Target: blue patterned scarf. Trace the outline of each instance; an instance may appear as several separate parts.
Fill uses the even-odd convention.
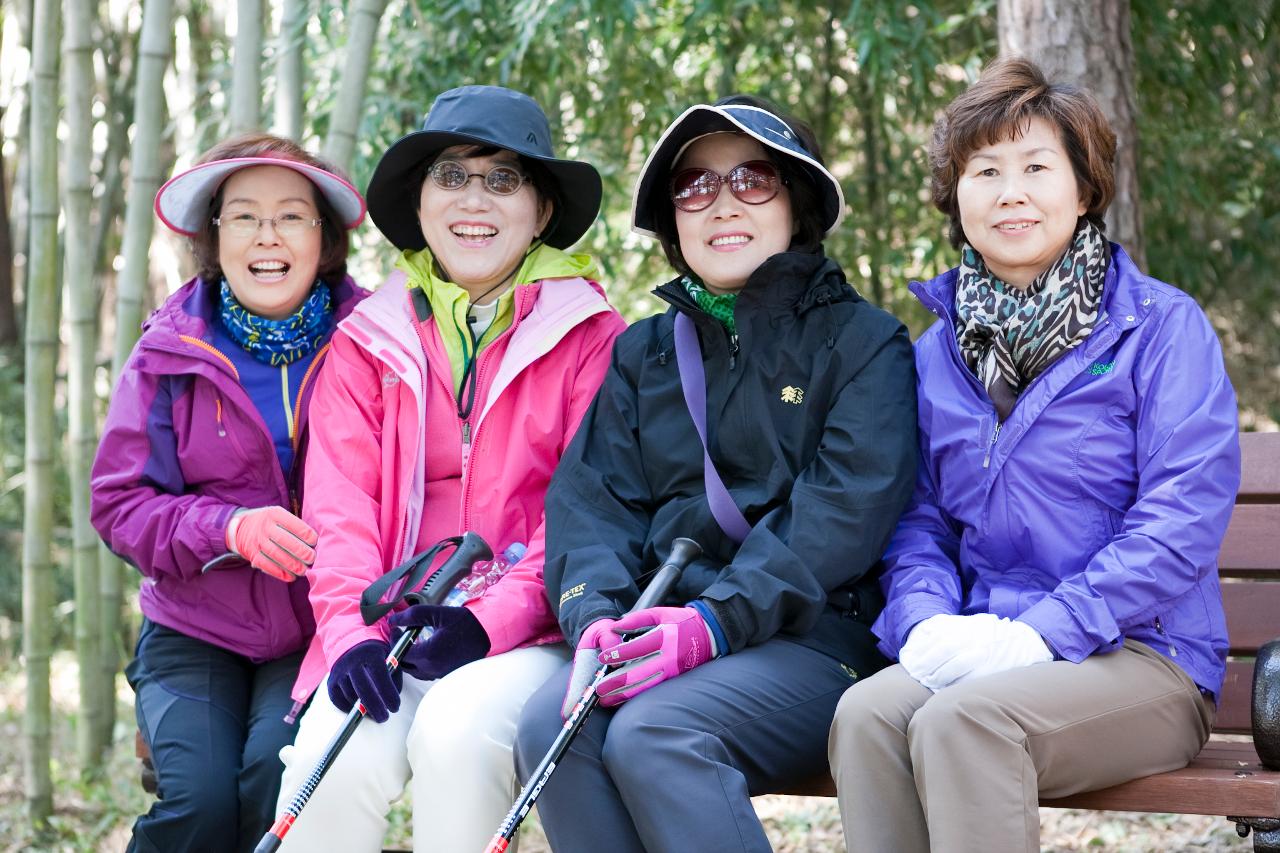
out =
[[[252,313],[239,303],[225,279],[221,282],[220,319],[229,336],[255,359],[271,366],[287,365],[311,354],[332,327],[333,313],[331,294],[327,284],[318,279],[308,297],[293,314],[278,320],[269,319]]]

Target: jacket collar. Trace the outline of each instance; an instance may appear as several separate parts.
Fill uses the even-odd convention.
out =
[[[856,297],[839,265],[821,253],[782,252],[770,257],[752,272],[740,293],[738,308],[756,305],[769,312],[803,313],[819,303],[841,301]],[[681,276],[654,289],[653,293],[685,313],[700,311],[681,283]]]
[[[145,320],[142,327],[144,332],[153,330],[152,335],[160,335],[173,345],[184,336],[207,341],[211,340],[215,309],[220,294],[220,282],[212,282],[196,277],[187,282]],[[363,294],[348,275],[336,284],[330,285],[334,308],[335,325],[350,314]]]

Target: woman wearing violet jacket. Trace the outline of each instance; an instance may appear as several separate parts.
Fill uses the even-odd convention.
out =
[[[562,701],[580,696],[570,670],[592,672],[602,663],[620,665],[599,687],[601,701],[537,800],[543,826],[556,853],[771,849],[749,797],[809,778],[825,767],[825,735],[839,697],[851,683],[884,665],[868,628],[878,609],[873,568],[910,493],[915,461],[915,401],[910,343],[902,323],[859,297],[821,244],[839,223],[844,200],[809,128],[756,97],[739,96],[691,107],[666,130],[642,170],[635,194],[633,228],[659,239],[678,276],[655,292],[671,306],[666,313],[636,323],[619,340],[601,392],[556,474],[548,496],[547,584],[566,636],[576,641],[575,667],[565,667],[532,697],[521,718],[517,757],[522,776],[531,772],[561,728]],[[646,579],[679,535],[697,540],[704,555],[686,568],[667,605],[627,615]],[[704,419],[709,456],[728,494],[724,504],[710,497],[702,443],[680,379],[690,367],[704,370],[689,386],[705,393]],[[624,642],[624,631],[653,628]]]
[[[500,87],[466,86],[438,96],[420,131],[406,135],[384,154],[368,187],[371,218],[399,251],[396,273],[339,328],[312,405],[316,428],[307,466],[309,489],[303,516],[321,536],[310,588],[318,629],[299,680],[297,698],[308,696],[325,678],[302,721],[296,745],[285,753],[282,811],[357,698],[375,721],[360,726],[283,842],[286,850],[378,851],[390,808],[412,777],[416,851],[480,851],[508,809],[515,789],[511,752],[517,716],[528,695],[568,657],[543,587],[544,489],[603,378],[613,341],[625,324],[604,298],[591,257],[562,251],[583,235],[598,213],[602,184],[592,165],[554,158],[546,116],[528,96]],[[418,605],[367,626],[360,617],[360,595],[372,581],[439,540],[470,529],[500,552],[520,542],[528,551],[499,581],[462,607]],[[403,656],[403,680],[388,676],[384,663],[393,631],[414,624],[435,629]]]
[[[345,276],[348,234],[364,218],[364,201],[331,167],[290,141],[265,134],[236,137],[219,144],[158,191],[155,212],[168,227],[190,238],[200,275],[179,289],[150,318],[115,387],[92,473],[92,521],[109,547],[144,575],[139,597],[144,619],[134,659],[125,671],[136,694],[136,717],[155,764],[159,799],[134,825],[129,851],[251,851],[271,821],[282,768],[277,752],[294,738],[289,692],[314,629],[305,576],[317,534],[296,516],[314,377],[327,352],[333,327],[367,294]]]
[[[941,319],[917,341],[921,462],[915,495],[885,554],[885,609],[873,628],[896,665],[848,690],[831,731],[830,754],[849,849],[863,851],[1039,851],[1038,802],[1182,767],[1209,737],[1228,644],[1215,562],[1240,479],[1236,405],[1216,335],[1201,309],[1185,293],[1140,273],[1123,250],[1103,237],[1102,219],[1113,193],[1114,135],[1093,98],[1083,90],[1048,80],[1032,62],[1010,58],[993,64],[938,120],[930,153],[935,204],[950,217],[952,242],[961,250],[961,267],[911,289]]]

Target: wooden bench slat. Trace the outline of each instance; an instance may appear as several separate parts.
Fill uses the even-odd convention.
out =
[[[1252,734],[1251,718],[1253,661],[1232,661],[1227,662],[1226,674],[1218,705],[1218,709],[1213,728],[1214,732],[1236,734]]]
[[[1211,743],[1187,768],[1147,777],[1102,790],[1040,801],[1042,806],[1107,810],[1263,817],[1280,817],[1280,775],[1264,770],[1251,743]]]
[[[1280,637],[1280,583],[1245,582],[1233,582],[1226,580],[1221,585],[1224,606],[1230,631],[1230,655],[1254,655],[1261,646]]]
[[[1280,571],[1280,552],[1275,541],[1276,531],[1280,531],[1280,504],[1236,504],[1219,556],[1220,571],[1226,573],[1238,570],[1261,570],[1275,572]]]
[[[1247,498],[1270,497],[1280,502],[1280,444],[1275,433],[1242,433],[1240,437],[1242,457],[1242,478],[1239,494]]]

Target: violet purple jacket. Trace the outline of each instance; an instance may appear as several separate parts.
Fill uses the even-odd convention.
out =
[[[885,654],[895,658],[912,627],[933,614],[991,613],[1034,626],[1058,658],[1077,662],[1118,648],[1126,637],[1141,641],[1173,660],[1204,690],[1216,696],[1221,689],[1228,643],[1216,562],[1240,480],[1236,401],[1216,334],[1197,302],[1181,291],[1142,274],[1115,244],[1104,288],[1103,309],[1093,333],[1030,383],[1007,420],[999,425],[991,401],[961,356],[954,331],[955,270],[911,288],[924,305],[941,318],[916,343],[921,453],[915,492],[886,552],[882,584],[888,603],[873,629]]]
[[[302,383],[294,418],[296,428],[294,472],[282,472],[270,432],[239,380],[231,361],[210,344],[217,285],[194,278],[162,304],[143,325],[143,333],[116,383],[91,475],[91,523],[111,550],[141,571],[140,607],[147,619],[244,656],[257,664],[303,650],[315,632],[306,579],[285,583],[256,570],[239,558],[226,559],[202,573],[204,564],[228,552],[224,533],[232,512],[240,507],[283,506],[297,512],[309,397],[330,344],[324,341]],[[337,325],[367,293],[348,278],[332,287]]]

